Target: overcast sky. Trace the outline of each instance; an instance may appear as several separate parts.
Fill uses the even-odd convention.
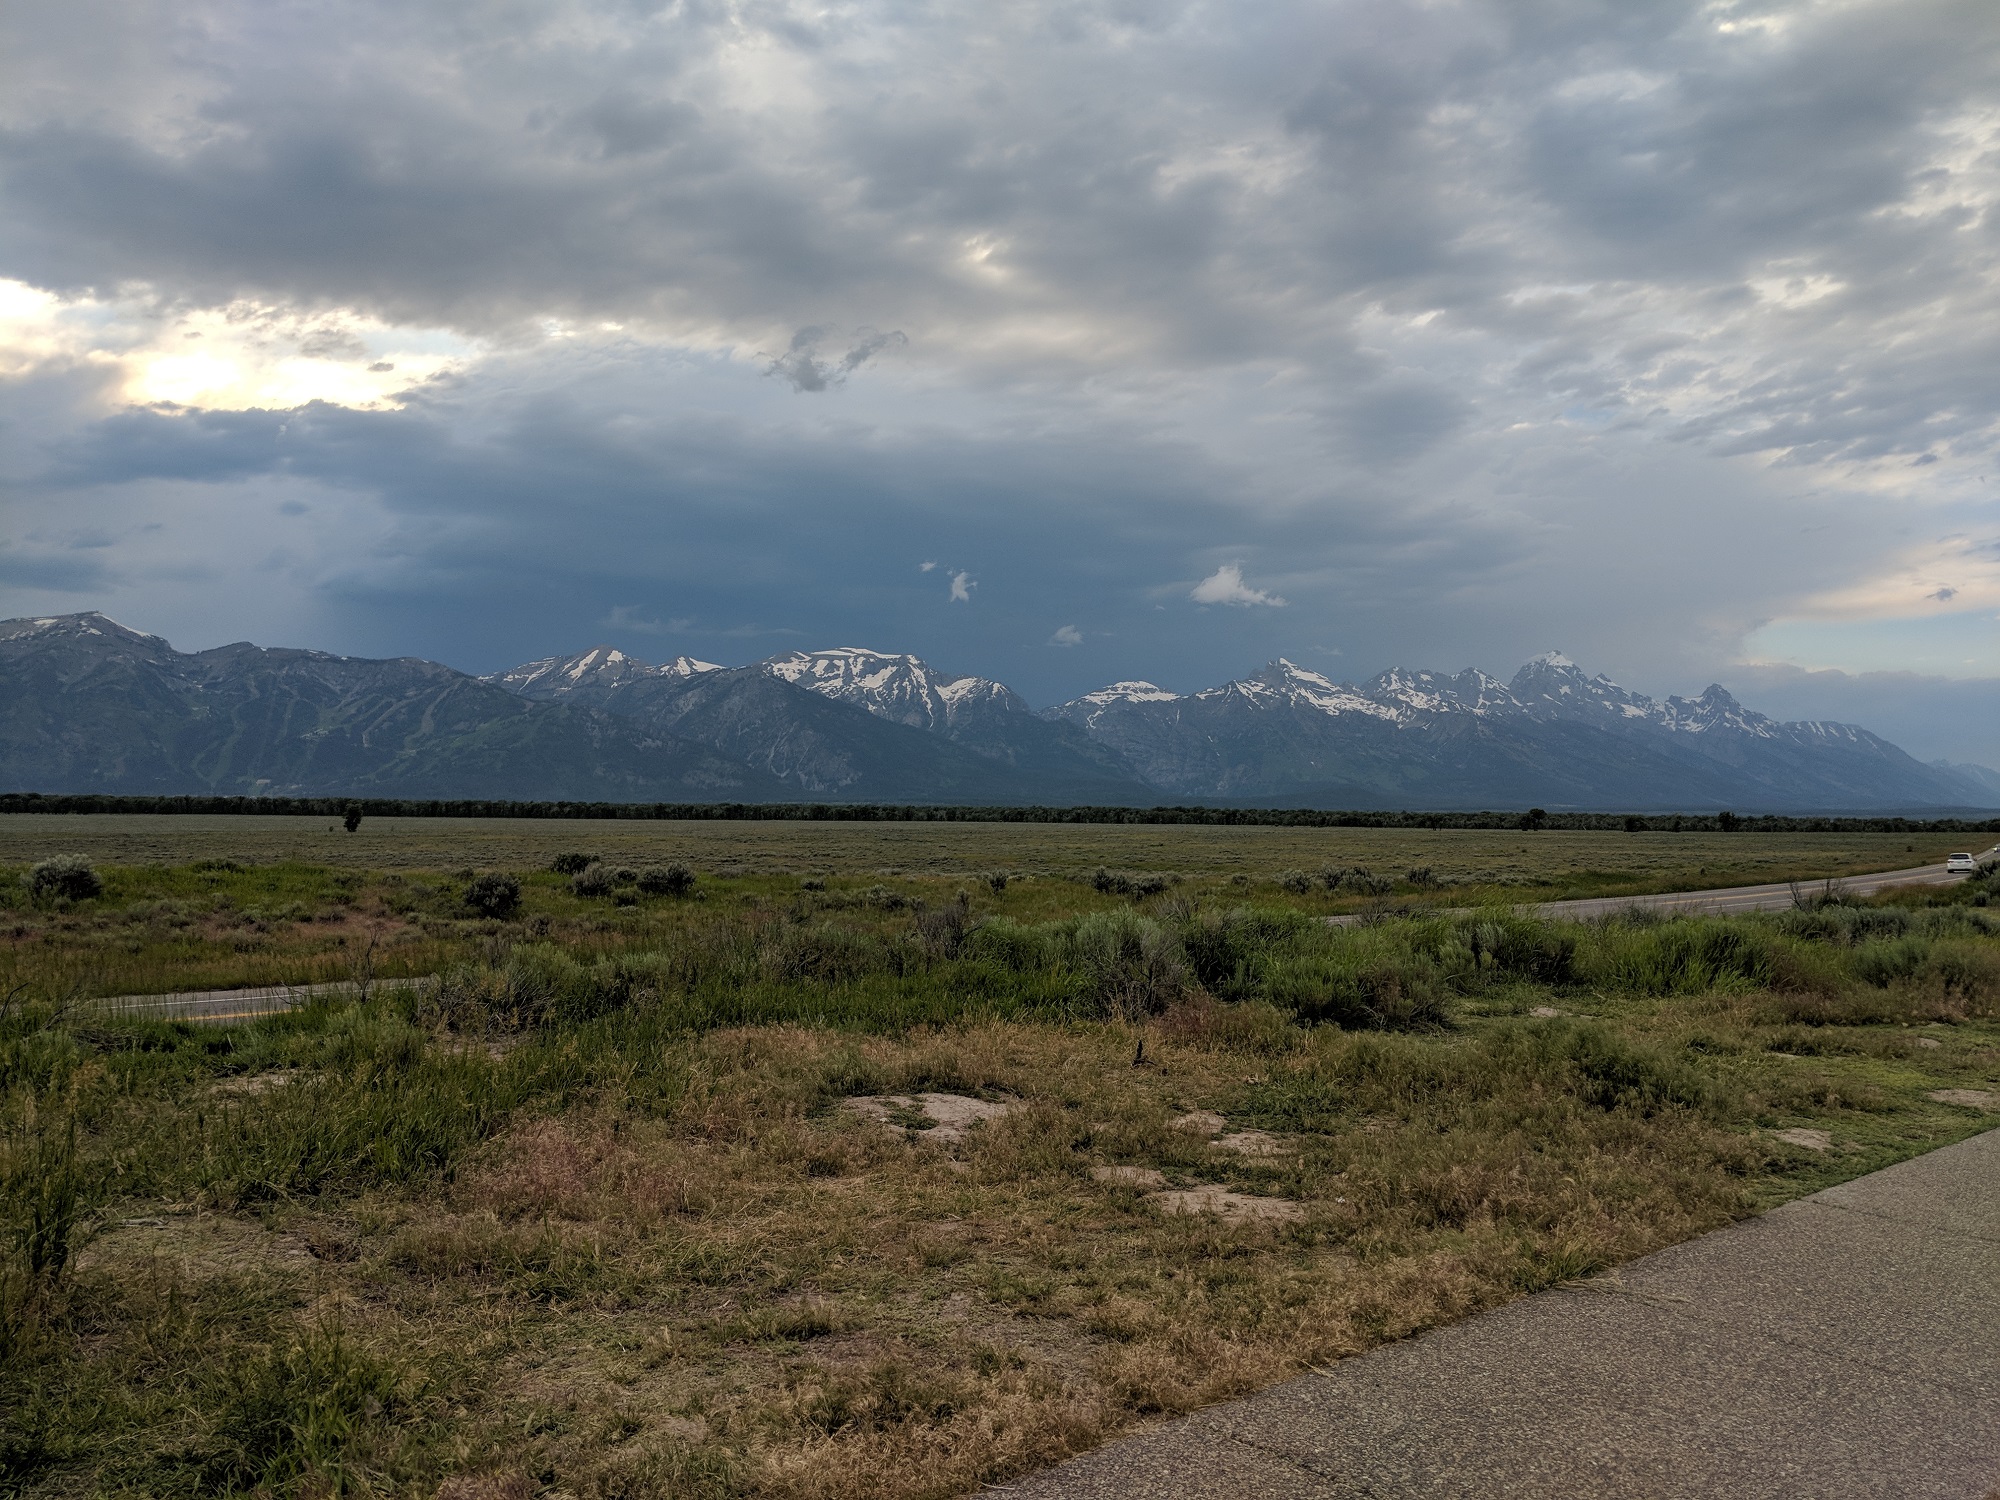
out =
[[[684,652],[731,664],[802,646],[870,645],[1001,678],[1041,704],[1126,676],[1191,690],[1283,656],[1357,680],[1391,664],[1500,672],[1552,647],[1643,691],[1691,693],[1718,679],[1767,711],[1859,719],[1922,755],[2000,763],[2000,8],[1988,0],[1602,0],[837,4],[533,0],[5,0],[0,17],[0,615],[98,609],[189,648],[240,640],[436,658],[475,671],[606,641],[653,660]]]

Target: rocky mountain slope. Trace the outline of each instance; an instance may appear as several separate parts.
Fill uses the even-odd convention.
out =
[[[1229,802],[1347,807],[1870,810],[2000,805],[2000,775],[1980,768],[1922,764],[1867,730],[1839,723],[1781,723],[1745,708],[1717,685],[1693,699],[1637,695],[1552,653],[1526,664],[1506,683],[1480,672],[1390,671],[1353,685],[1280,659],[1253,675],[1185,696],[1139,681],[1119,682],[1040,713],[995,680],[939,673],[919,658],[852,648],[787,653],[738,669],[683,657],[657,667],[605,646],[477,679],[420,659],[369,660],[240,644],[189,654],[95,614],[0,622],[0,789],[52,791],[341,793],[538,799],[1106,804]]]
[[[766,800],[786,795],[780,781],[709,748],[581,707],[537,703],[437,664],[414,659],[379,661],[237,644],[191,654],[94,614],[0,622],[0,786],[56,792],[303,794],[365,793],[419,797],[621,800]]]
[[[1775,810],[1987,805],[1991,789],[1963,770],[1923,765],[1890,743],[1856,726],[1823,722],[1781,723],[1745,709],[1718,685],[1694,699],[1655,700],[1583,671],[1558,653],[1527,662],[1508,684],[1472,669],[1453,675],[1392,669],[1360,685],[1342,684],[1281,658],[1256,675],[1184,697],[1141,683],[1117,683],[1047,711],[1112,749],[1148,783],[1183,795],[1291,799],[1320,805],[1473,807],[1539,804],[1576,807],[1750,807]]]

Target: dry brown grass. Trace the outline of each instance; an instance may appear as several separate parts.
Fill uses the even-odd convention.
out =
[[[686,1044],[681,1102],[656,1116],[607,1102],[520,1121],[480,1151],[440,1195],[364,1197],[336,1225],[307,1210],[267,1214],[265,1234],[311,1252],[236,1261],[293,1280],[307,1304],[338,1308],[354,1335],[404,1361],[454,1369],[460,1475],[441,1494],[506,1497],[524,1483],[582,1496],[743,1495],[824,1499],[949,1496],[1090,1447],[1141,1420],[1193,1409],[1725,1221],[1745,1203],[1728,1169],[1747,1161],[1744,1144],[1683,1115],[1647,1120],[1556,1107],[1507,1121],[1436,1093],[1320,1132],[1288,1132],[1280,1155],[1235,1153],[1176,1123],[1196,1109],[1239,1123],[1249,1091],[1283,1070],[1311,1073],[1357,1040],[1337,1033],[1276,1035],[1233,1010],[1203,1004],[1170,1015],[1136,1068],[1129,1029],[995,1024],[895,1041],[783,1027],[719,1032]],[[919,1092],[933,1086],[1017,1103],[954,1141],[908,1136],[836,1106],[847,1092]],[[1092,1175],[1101,1166],[1145,1167],[1181,1191],[1205,1184],[1297,1206],[1291,1223],[1164,1212],[1148,1191]],[[213,1236],[149,1243],[148,1254],[216,1249]],[[137,1230],[106,1243],[91,1272],[106,1275]]]

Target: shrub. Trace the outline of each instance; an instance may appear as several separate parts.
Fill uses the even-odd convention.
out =
[[[1115,909],[1087,915],[1059,929],[1056,947],[1060,963],[1076,977],[1084,998],[1106,1013],[1136,1020],[1159,1013],[1188,990],[1188,973],[1176,936],[1159,924],[1128,909]]]
[[[1001,871],[987,872],[985,878],[989,888],[995,895],[1004,894],[1009,882],[1009,876],[1007,872]]]
[[[874,936],[829,923],[780,929],[765,940],[759,951],[759,964],[770,979],[786,982],[840,983],[853,981],[875,972],[898,967],[893,954]]]
[[[1100,867],[1091,878],[1092,887],[1102,893],[1133,897],[1142,897],[1158,894],[1174,883],[1174,877],[1159,873],[1123,871],[1114,871]]]
[[[1223,915],[1204,914],[1185,921],[1179,935],[1184,958],[1195,981],[1218,998],[1237,1002],[1262,994],[1267,964],[1276,948],[1325,931],[1309,917],[1295,911],[1236,908]]]
[[[469,885],[465,895],[465,904],[482,916],[490,918],[503,918],[512,914],[520,906],[521,884],[514,875],[498,872],[489,872],[476,876]]]
[[[580,874],[590,866],[599,862],[600,856],[593,853],[567,852],[556,855],[550,862],[551,871],[558,874],[573,875]]]
[[[557,1022],[585,1022],[645,1003],[681,986],[686,976],[676,972],[675,954],[631,954],[581,963],[557,947],[537,945],[516,950],[501,968],[470,963],[447,971],[424,995],[417,1009],[418,1022],[463,1032],[521,1032]]]
[[[32,896],[38,899],[62,899],[79,900],[91,898],[101,894],[104,884],[87,857],[80,855],[60,855],[36,863],[24,878]]]
[[[972,926],[968,895],[961,890],[954,899],[939,906],[922,908],[917,912],[915,925],[917,941],[927,955],[935,959],[952,959],[958,955]]]
[[[1592,957],[1590,980],[1615,988],[1657,995],[1696,993],[1719,987],[1768,986],[1789,978],[1792,966],[1781,959],[1781,944],[1769,930],[1712,919],[1674,919],[1646,929],[1604,927],[1600,933],[1598,950]]]
[[[1314,884],[1313,877],[1304,871],[1295,869],[1282,872],[1277,878],[1277,883],[1281,889],[1293,894],[1302,895],[1310,893]]]
[[[637,888],[645,894],[684,897],[694,890],[697,880],[696,872],[684,862],[674,862],[665,866],[648,868],[637,876]],[[824,889],[824,882],[806,881],[803,887],[808,889]]]
[[[1475,965],[1508,976],[1548,984],[1568,984],[1576,979],[1576,938],[1571,934],[1532,919],[1513,917],[1490,917],[1468,925],[1463,938]]]
[[[1418,866],[1409,870],[1405,877],[1408,884],[1420,890],[1428,890],[1436,887],[1440,882],[1431,866]]]
[[[590,898],[601,897],[611,893],[616,883],[612,872],[600,862],[594,862],[572,875],[570,884],[573,892],[580,897]]]
[[[1648,1047],[1625,1040],[1599,1026],[1558,1021],[1542,1026],[1511,1028],[1486,1042],[1486,1050],[1505,1068],[1548,1078],[1590,1105],[1606,1110],[1625,1109],[1648,1116],[1670,1108],[1709,1110],[1720,1102],[1716,1086],[1694,1067]]]
[[[1055,962],[1056,941],[1053,929],[1049,926],[1024,924],[1003,915],[982,920],[967,936],[966,949],[971,956],[989,960],[1017,973],[1043,971]]]
[[[1280,958],[1271,964],[1266,989],[1271,1002],[1306,1024],[1331,1024],[1347,1030],[1422,1030],[1442,1028],[1450,1023],[1446,991],[1436,963],[1422,954],[1350,950]]]

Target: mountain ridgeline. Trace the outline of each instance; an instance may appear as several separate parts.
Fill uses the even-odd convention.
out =
[[[1921,763],[1867,730],[1836,723],[1780,723],[1744,708],[1718,685],[1693,699],[1650,700],[1552,653],[1528,663],[1506,684],[1482,673],[1386,672],[1357,687],[1280,660],[1241,680],[1186,696],[1127,680],[1041,712],[992,679],[939,674],[918,658],[850,648],[786,654],[734,669],[684,656],[655,666],[605,646],[479,678],[419,659],[373,660],[238,644],[189,654],[93,613],[0,622],[0,790],[80,793],[322,795],[644,801],[1155,805],[1159,802],[1352,808],[1871,811],[2000,807],[2000,777],[1984,768]]]

